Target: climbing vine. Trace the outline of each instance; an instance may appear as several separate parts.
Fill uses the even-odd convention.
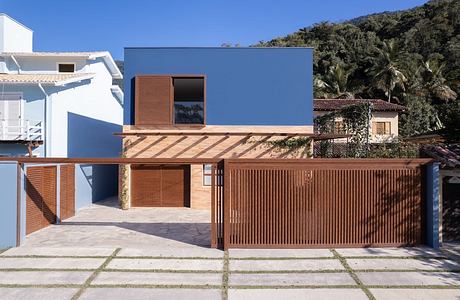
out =
[[[367,157],[369,149],[368,147],[369,129],[369,122],[371,107],[366,103],[362,103],[345,107],[337,111],[316,117],[314,121],[316,130],[319,133],[341,133],[351,135],[347,140],[345,153],[340,153],[340,156],[351,157]],[[323,157],[333,157],[332,148],[332,141],[320,141],[318,149],[318,156]],[[341,119],[342,128],[340,128],[340,132],[336,132],[335,120]]]

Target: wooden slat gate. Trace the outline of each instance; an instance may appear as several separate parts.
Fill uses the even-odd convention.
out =
[[[75,214],[75,165],[72,164],[60,165],[60,220],[62,221],[74,216]]]
[[[224,188],[223,183],[224,177],[224,162],[222,161],[216,164],[213,164],[212,169],[211,198],[211,219],[211,246],[215,248],[223,246],[224,236]]]
[[[56,212],[57,208],[56,197],[56,193],[57,189],[56,184],[56,179],[57,171],[56,166],[36,166],[27,168],[26,187],[26,234],[29,234],[56,222]]]
[[[423,242],[423,221],[424,193],[422,186],[425,160],[355,160],[351,159],[275,160],[236,160],[225,160],[223,168],[224,172],[223,187],[216,184],[213,195],[213,216],[218,216],[213,222],[213,243],[219,245],[219,231],[223,226],[222,240],[224,248],[304,248],[390,246],[417,245]],[[215,168],[215,172],[222,170],[221,166]],[[223,190],[223,197],[219,191]]]

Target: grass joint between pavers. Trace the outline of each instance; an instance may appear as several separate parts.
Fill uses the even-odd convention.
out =
[[[100,272],[107,267],[111,260],[120,252],[121,248],[116,248],[113,252],[101,265],[98,269],[95,270],[85,282],[83,285],[71,299],[72,300],[76,300],[80,298],[80,297],[83,293],[91,284]]]
[[[228,300],[229,279],[229,254],[227,249],[224,253],[223,273],[222,278],[222,299],[224,300]]]
[[[224,271],[216,270],[189,270],[183,269],[185,270],[167,269],[117,269],[107,268],[102,271],[104,272],[119,272],[150,273],[221,273]]]
[[[339,259],[339,260],[345,269],[356,283],[358,287],[360,287],[363,292],[365,293],[369,300],[376,300],[376,299],[369,289],[362,282],[354,271],[349,265],[345,258],[340,255],[335,249],[331,249],[330,251],[332,252],[335,258]]]

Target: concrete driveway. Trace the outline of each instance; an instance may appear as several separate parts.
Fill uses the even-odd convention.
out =
[[[11,248],[0,255],[0,299],[166,299],[319,299],[323,300],[334,299],[460,299],[460,262],[457,250],[445,250],[435,251],[427,248],[395,249],[246,250],[235,249],[228,252],[201,247],[163,249],[154,247],[150,248],[50,247],[28,247]]]
[[[152,247],[166,249],[174,248],[203,247],[210,247],[210,222],[211,218],[210,211],[185,208],[134,208],[127,210],[118,209],[118,198],[112,198],[94,204],[87,208],[81,209],[74,217],[67,219],[60,224],[50,226],[27,236],[24,245],[29,247],[111,247],[115,248],[138,247]]]
[[[226,252],[209,248],[209,212],[186,209],[135,209],[123,211],[116,208],[116,198],[92,206],[60,225],[54,225],[28,236],[24,246],[0,252],[0,299],[113,299],[249,299],[393,299],[460,299],[460,245],[453,245],[437,251],[428,248],[394,249],[320,249],[298,250],[247,250],[237,249]]]

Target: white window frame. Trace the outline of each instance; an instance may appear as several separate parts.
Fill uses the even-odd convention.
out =
[[[76,63],[72,62],[57,62],[56,65],[56,71],[60,74],[72,73],[76,73]],[[60,64],[67,65],[73,65],[74,67],[74,72],[59,72],[59,65],[62,65]]]
[[[9,99],[7,99],[6,95],[19,95],[19,97],[20,117],[19,119],[22,120],[24,119],[24,107],[25,107],[24,103],[23,92],[19,92],[0,92],[0,101],[2,101],[2,97],[4,100],[8,100],[12,101]]]
[[[202,167],[202,186],[205,187],[211,187],[212,185],[212,164],[203,164]],[[209,174],[205,173],[205,166],[207,165],[211,166],[211,173]],[[204,183],[206,182],[205,179],[207,177],[209,177],[211,179],[211,183],[209,185]]]

